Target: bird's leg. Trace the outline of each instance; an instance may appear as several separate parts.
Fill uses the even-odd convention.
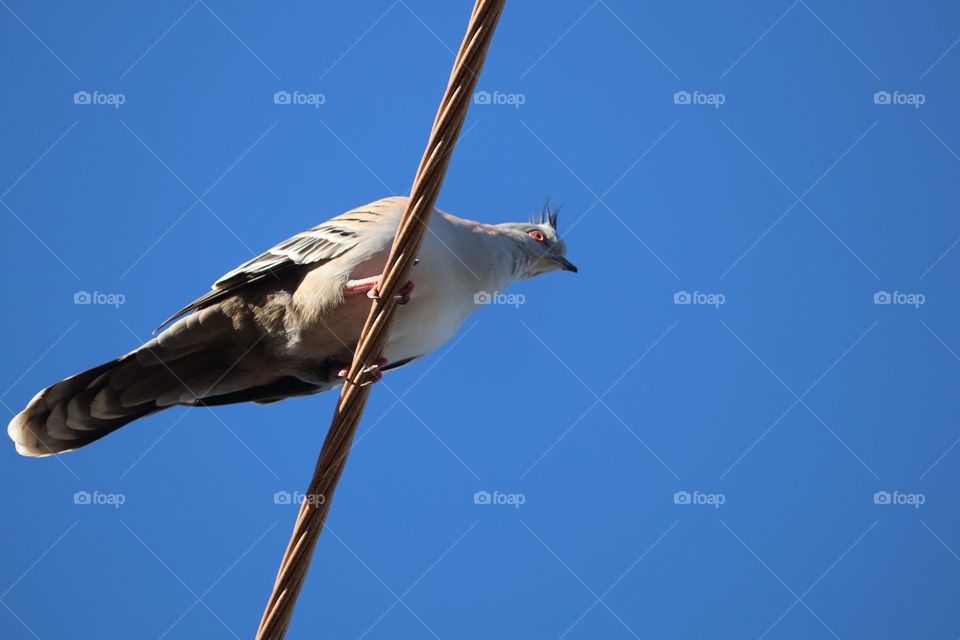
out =
[[[381,275],[355,280],[348,280],[344,287],[344,293],[348,295],[366,292],[369,298],[375,298],[379,297],[374,293],[376,286],[380,283]],[[400,291],[400,295],[397,296],[397,304],[404,305],[410,302],[410,295],[415,287],[413,281],[408,281]]]
[[[348,280],[344,287],[344,294],[348,295],[367,292],[371,291],[380,281],[380,275],[354,280]]]
[[[376,363],[365,368],[361,372],[361,381],[365,377],[369,378],[360,384],[362,387],[382,380],[382,370],[389,362],[384,358],[380,358]],[[345,368],[338,371],[337,378],[346,378],[349,372],[349,368]]]

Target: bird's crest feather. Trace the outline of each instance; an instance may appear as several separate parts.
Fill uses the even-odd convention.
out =
[[[552,206],[548,198],[544,204],[540,211],[531,216],[531,223],[536,224],[547,224],[556,231],[558,228],[558,216],[560,208]]]

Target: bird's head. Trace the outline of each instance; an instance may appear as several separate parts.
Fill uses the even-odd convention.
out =
[[[518,279],[524,279],[554,271],[568,271],[576,273],[578,268],[566,258],[566,244],[559,235],[557,226],[559,209],[551,207],[547,202],[540,212],[533,215],[528,223],[502,223],[495,227],[516,242],[518,249],[515,254],[516,262],[514,271]]]

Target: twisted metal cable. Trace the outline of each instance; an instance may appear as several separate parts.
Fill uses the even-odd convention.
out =
[[[400,223],[368,316],[361,335],[311,481],[299,511],[291,538],[281,562],[276,580],[258,629],[256,640],[281,640],[285,635],[317,541],[329,511],[335,489],[344,468],[357,427],[370,392],[370,386],[365,384],[368,367],[380,358],[386,342],[391,318],[401,289],[407,281],[421,244],[429,217],[440,191],[454,146],[461,131],[473,92],[494,32],[506,0],[476,0],[466,33],[454,62],[453,69],[414,180],[408,204]]]

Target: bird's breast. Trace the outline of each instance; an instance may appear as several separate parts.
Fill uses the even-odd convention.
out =
[[[447,277],[439,270],[429,268],[429,261],[421,260],[410,276],[415,286],[409,303],[396,308],[384,357],[391,362],[407,358],[423,356],[437,349],[454,336],[464,321],[474,311],[473,292],[459,285],[457,281]]]
[[[384,357],[391,361],[426,355],[443,345],[455,335],[463,323],[478,307],[476,294],[501,283],[491,281],[490,272],[485,263],[491,258],[485,254],[476,234],[449,223],[443,216],[437,215],[432,218],[418,255],[420,261],[411,269],[410,278],[414,285],[410,303],[397,307]]]

